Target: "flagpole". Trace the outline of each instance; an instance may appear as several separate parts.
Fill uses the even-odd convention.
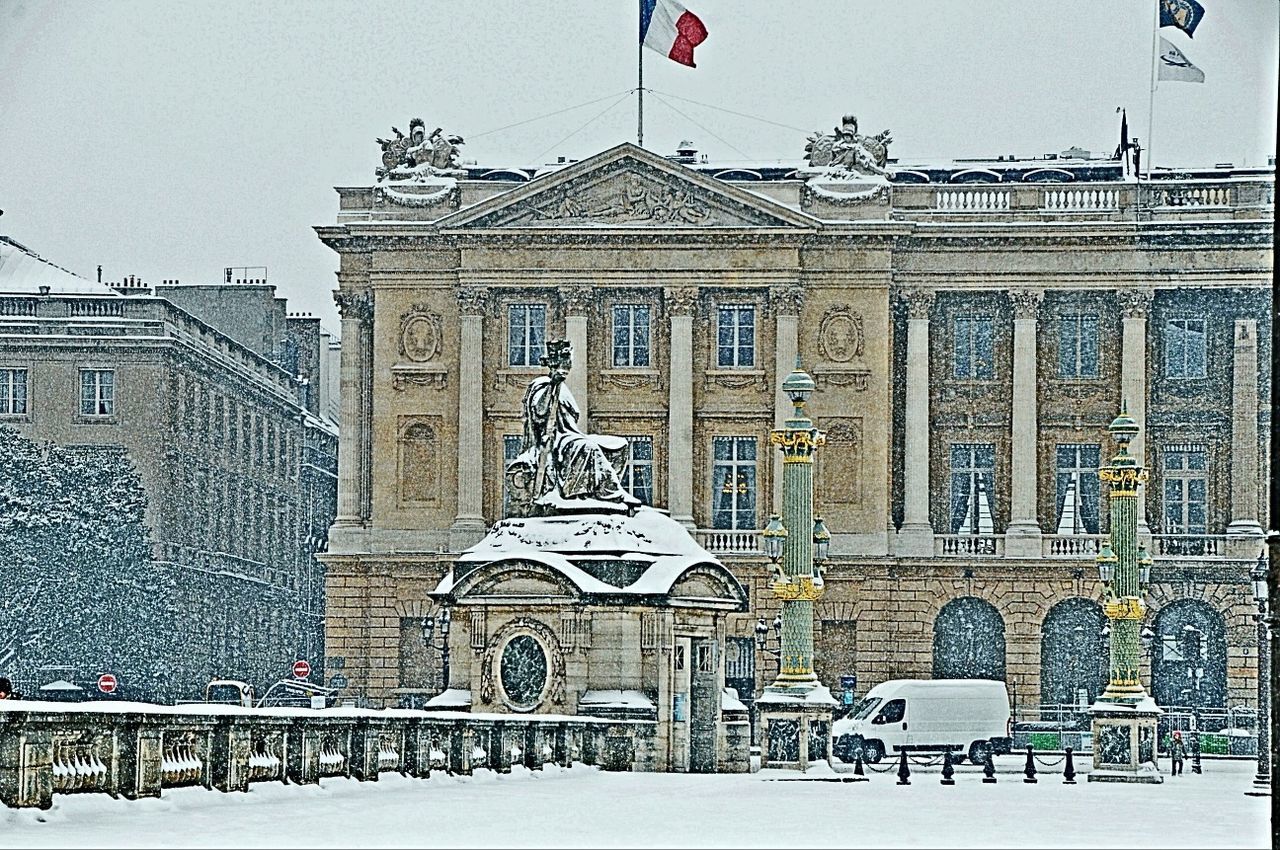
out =
[[[643,38],[638,44],[638,83],[637,90],[638,94],[637,133],[637,146],[643,147],[643,55],[644,47]],[[641,17],[640,26],[643,27],[643,3],[639,3],[638,7]]]
[[[1155,96],[1158,80],[1157,70],[1159,58],[1159,16],[1160,4],[1159,0],[1154,1],[1155,12],[1153,28],[1152,55],[1151,59],[1148,126],[1148,143],[1146,148],[1147,160],[1147,174],[1149,179],[1153,165],[1154,119],[1154,108]]]

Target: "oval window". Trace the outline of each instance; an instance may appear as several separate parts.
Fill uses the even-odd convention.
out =
[[[540,643],[530,635],[517,635],[506,644],[501,658],[500,681],[509,701],[515,706],[521,708],[532,708],[538,703],[547,682],[548,668],[547,656]]]

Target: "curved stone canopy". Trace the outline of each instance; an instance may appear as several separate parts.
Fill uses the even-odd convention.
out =
[[[642,506],[631,515],[617,514],[569,515],[506,519],[496,524],[482,540],[459,556],[452,571],[441,580],[431,595],[457,601],[470,597],[524,595],[572,596],[576,602],[591,598],[619,602],[682,599],[745,610],[747,596],[740,583],[718,559],[700,546],[686,530],[662,511]],[[541,591],[535,574],[542,574]]]

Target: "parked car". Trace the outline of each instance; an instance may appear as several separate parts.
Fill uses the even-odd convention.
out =
[[[957,760],[985,761],[987,753],[1007,753],[1011,751],[1009,698],[1003,681],[983,679],[899,679],[885,682],[872,688],[851,714],[833,724],[834,754],[843,761],[854,761],[860,751],[865,762],[876,764],[889,753],[900,752],[905,746],[913,752],[934,752],[951,751]]]

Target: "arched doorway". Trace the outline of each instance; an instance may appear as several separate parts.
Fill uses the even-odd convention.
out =
[[[1050,608],[1043,621],[1041,644],[1041,677],[1040,700],[1042,705],[1059,705],[1090,706],[1106,686],[1109,674],[1107,653],[1102,632],[1106,622],[1104,613],[1098,603],[1090,599],[1077,597],[1061,601]]]
[[[999,611],[990,603],[975,596],[956,598],[942,607],[934,622],[933,661],[933,678],[979,678],[1005,680],[1005,626]]]
[[[1153,692],[1158,705],[1165,706],[1185,706],[1193,708],[1225,708],[1227,703],[1225,620],[1221,614],[1202,600],[1184,599],[1169,604],[1158,613],[1155,622],[1155,637],[1152,648]]]

